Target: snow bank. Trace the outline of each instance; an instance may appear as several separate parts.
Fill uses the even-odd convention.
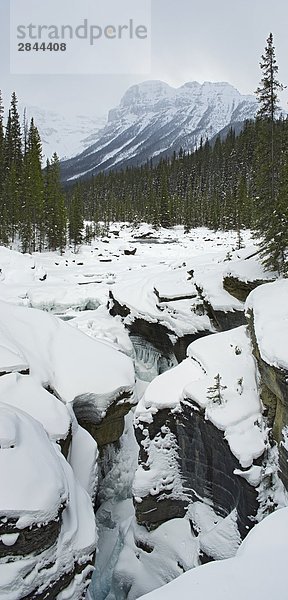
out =
[[[112,317],[109,313],[106,307],[102,305],[97,310],[91,311],[86,311],[75,316],[69,323],[72,326],[92,337],[110,343],[111,345],[129,356],[133,356],[133,347],[127,331],[124,326],[120,317],[116,316]]]
[[[211,421],[217,428],[223,431],[231,450],[244,468],[250,467],[254,459],[262,455],[265,447],[265,434],[262,430],[261,423],[261,406],[257,386],[257,374],[250,339],[245,326],[215,335],[206,340],[198,340],[189,346],[188,354],[196,363],[201,365],[205,373],[204,377],[185,386],[184,395],[198,404],[205,412],[205,417]],[[220,404],[210,399],[211,389],[216,385],[215,377],[220,374],[220,383],[222,400]]]
[[[270,600],[275,597],[284,600],[287,596],[287,588],[286,567],[288,547],[287,535],[288,521],[288,509],[284,508],[275,512],[253,528],[241,545],[235,557],[227,560],[211,563],[189,571],[167,585],[147,595],[141,597],[145,600],[173,600],[178,597],[182,600],[208,600],[212,599],[217,600],[243,600],[243,598],[253,598],[253,600]]]
[[[201,289],[201,294],[204,300],[208,302],[214,310],[218,311],[227,312],[240,311],[244,309],[244,304],[232,296],[223,288],[223,278],[227,263],[223,262],[219,264],[213,264],[205,266],[204,270],[196,266],[194,277],[195,284]]]
[[[243,282],[248,283],[254,281],[268,281],[272,279],[277,277],[277,273],[269,272],[264,269],[258,254],[247,259],[229,262],[229,267],[227,267],[223,273],[224,277],[229,276],[234,277]]]
[[[101,286],[92,283],[87,286],[68,283],[61,287],[44,282],[40,287],[30,288],[27,294],[30,306],[36,308],[50,312],[62,314],[71,308],[75,310],[83,311],[88,309],[92,310],[98,308],[102,301],[103,293]]]
[[[178,337],[197,332],[211,329],[209,318],[205,315],[198,315],[193,310],[193,299],[195,296],[195,287],[191,282],[187,281],[188,274],[186,269],[181,271],[180,269],[169,273],[154,267],[154,274],[151,275],[152,268],[146,276],[141,273],[138,275],[134,274],[124,284],[116,284],[113,288],[113,297],[118,301],[120,305],[125,306],[130,310],[130,314],[126,317],[125,322],[128,324],[136,318],[143,319],[153,323],[159,323],[167,328]],[[181,298],[186,297],[191,296],[191,302],[187,305],[181,304]],[[159,297],[165,299],[169,301],[160,302]],[[171,307],[169,300],[175,299]],[[180,299],[180,303],[178,308],[176,299]]]
[[[158,376],[149,384],[136,408],[135,415],[135,419],[136,425],[140,423],[151,423],[155,414],[160,410],[166,409],[175,410],[181,410],[180,403],[183,397],[183,390],[186,384],[203,376],[204,373],[200,365],[188,358],[174,368]]]
[[[62,466],[54,448],[39,422],[29,417],[26,413],[1,403],[0,408],[1,417],[0,422],[0,469],[1,477],[0,500],[0,515],[5,517],[18,519],[17,524],[18,528],[26,527],[35,523],[44,523],[56,519],[60,510],[68,501],[68,488]]]
[[[254,328],[258,347],[262,358],[266,363],[279,368],[288,369],[288,349],[287,345],[288,333],[288,281],[285,279],[259,287],[250,294],[246,302],[246,312],[253,311]]]
[[[14,406],[0,403],[0,470],[1,476],[0,499],[0,523],[3,531],[8,527],[9,533],[3,533],[0,537],[0,543],[7,545],[7,556],[0,561],[0,595],[2,600],[20,600],[24,597],[33,597],[42,591],[48,594],[62,578],[71,583],[63,593],[63,599],[74,599],[82,597],[90,579],[96,543],[96,530],[94,513],[90,497],[75,477],[70,466],[61,453],[58,445],[51,442],[40,423]],[[50,530],[51,540],[44,528],[54,524],[59,531],[55,541],[54,533]],[[23,529],[25,537],[21,541],[20,551],[15,554],[14,548]],[[83,472],[87,471],[88,466],[84,465]]]
[[[103,341],[93,339],[55,317],[34,309],[12,306],[0,301],[0,340],[3,337],[19,349],[30,369],[31,376],[42,385],[49,385],[64,402],[72,402],[75,398],[79,399],[87,397],[96,405],[100,415],[105,412],[113,400],[123,393],[132,394],[134,383],[134,370],[132,360]]]
[[[51,439],[56,441],[63,440],[67,437],[71,423],[71,417],[69,411],[65,405],[53,395],[46,390],[34,379],[30,376],[16,373],[0,377],[0,402],[13,406],[24,411],[41,423]]]

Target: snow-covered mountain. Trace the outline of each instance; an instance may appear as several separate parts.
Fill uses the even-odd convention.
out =
[[[83,115],[72,117],[65,116],[52,111],[47,111],[38,107],[21,104],[19,104],[19,112],[22,117],[25,110],[28,121],[33,117],[36,125],[38,127],[42,142],[44,159],[50,158],[55,151],[60,158],[68,158],[80,153],[96,141],[98,130],[105,126],[106,117],[91,118]]]
[[[179,88],[174,88],[161,81],[147,81],[129,88],[123,97],[119,106],[109,112],[108,121],[105,127],[97,132],[93,143],[78,156],[63,163],[63,180],[71,181],[113,168],[120,168],[129,165],[143,164],[147,159],[153,158],[157,159],[180,149],[193,150],[199,143],[201,139],[210,139],[230,124],[242,122],[246,119],[255,117],[256,101],[253,96],[242,95],[237,89],[225,82],[215,83],[207,82],[200,84],[196,81],[187,83]]]

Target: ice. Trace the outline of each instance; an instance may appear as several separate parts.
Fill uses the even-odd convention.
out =
[[[73,470],[74,475],[78,480],[81,485],[88,493],[93,503],[94,503],[97,489],[98,477],[98,467],[97,463],[98,455],[98,449],[95,441],[86,430],[79,426],[76,421],[75,427],[76,431],[73,432],[71,443],[69,450],[68,460]]]
[[[99,549],[95,565],[96,568],[90,588],[91,597],[95,597],[99,600],[104,600],[109,593],[111,587],[114,568],[119,556],[122,546],[122,541],[129,526],[134,513],[132,498],[132,483],[137,465],[138,453],[138,445],[135,439],[133,427],[133,417],[130,412],[125,418],[125,426],[123,434],[120,440],[120,446],[118,452],[116,452],[112,468],[100,482],[99,491],[99,497],[101,504],[96,514],[96,519],[99,535],[98,545]]]
[[[185,483],[182,478],[178,458],[178,447],[175,435],[170,431],[168,427],[163,426],[160,432],[151,441],[147,429],[142,430],[143,438],[142,445],[147,455],[147,461],[144,465],[140,464],[136,472],[133,487],[133,494],[136,502],[141,502],[143,497],[150,495],[154,496],[163,493],[169,494],[169,498],[188,498],[185,493]]]

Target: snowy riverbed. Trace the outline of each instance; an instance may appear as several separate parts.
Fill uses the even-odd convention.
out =
[[[98,422],[104,418],[115,398],[125,395],[132,409],[125,419],[125,428],[116,450],[111,449],[107,464],[99,475],[96,521],[99,537],[95,571],[88,595],[89,600],[133,600],[179,576],[182,572],[198,566],[199,540],[192,536],[189,518],[171,519],[150,534],[136,523],[132,495],[140,496],[147,483],[137,465],[139,448],[134,435],[133,420],[150,424],[158,410],[168,409],[177,412],[183,399],[191,401],[205,412],[205,418],[222,431],[233,455],[239,460],[239,476],[258,484],[260,466],[250,466],[265,451],[266,433],[261,428],[261,406],[257,390],[257,372],[245,326],[212,336],[211,343],[205,337],[189,346],[187,358],[174,368],[156,378],[155,360],[161,361],[161,352],[138,346],[126,328],[135,320],[164,327],[171,343],[187,335],[215,333],[215,325],[206,311],[207,303],[215,311],[244,313],[244,303],[231,296],[222,286],[223,277],[228,274],[245,281],[268,278],[255,255],[256,248],[249,232],[243,232],[244,248],[237,250],[236,232],[215,232],[200,228],[185,235],[182,227],[157,231],[145,224],[135,228],[122,224],[111,224],[109,234],[77,249],[69,248],[62,254],[47,252],[23,255],[15,249],[0,248],[0,406],[5,416],[0,428],[0,469],[2,448],[9,449],[11,462],[3,461],[5,485],[0,494],[1,513],[17,518],[22,527],[45,523],[65,507],[63,525],[55,556],[47,551],[46,559],[59,561],[61,574],[65,569],[61,556],[62,549],[83,561],[83,555],[92,555],[96,537],[92,508],[97,482],[97,445],[86,430],[77,425],[73,409],[84,403]],[[281,283],[272,284],[268,303],[260,290],[253,293],[247,307],[255,312],[256,332],[265,358],[271,363],[281,359],[284,366],[285,330],[281,336],[281,347],[266,333],[269,308],[276,299]],[[47,455],[46,470],[42,472],[38,461],[39,482],[43,493],[28,501],[34,465],[29,440],[35,445],[46,432],[42,455]],[[210,527],[215,529],[215,512],[197,501],[193,509],[201,525],[206,546],[213,549],[218,538],[209,539]],[[10,599],[8,589],[11,582],[21,571],[22,561],[0,565],[4,583],[3,598]],[[206,392],[212,385],[219,372],[225,388],[223,407],[207,402]],[[80,576],[58,598],[78,598],[85,588]],[[189,573],[167,589],[185,597]],[[252,545],[247,541],[247,551],[240,548],[231,566],[237,573]],[[54,443],[66,440],[70,434],[72,440],[67,462]],[[235,554],[240,542],[237,537],[218,554],[224,559]],[[108,309],[111,298],[127,311],[126,317],[111,316]],[[223,524],[224,538],[235,534],[234,512]],[[162,462],[149,483],[148,492],[159,484],[159,470],[167,468]],[[27,487],[20,494],[16,484],[24,467]],[[225,568],[208,566],[216,582]],[[52,487],[46,486],[50,470],[57,472]],[[23,594],[14,585],[12,599],[19,600]],[[136,537],[146,549],[153,545],[153,552],[138,550]],[[286,318],[286,303],[279,303],[279,314]],[[35,562],[30,556],[25,568],[36,569]],[[4,537],[0,541],[16,545],[17,539]],[[77,534],[77,510],[83,535]],[[202,600],[208,599],[208,588],[203,587]],[[177,475],[177,484],[182,494],[182,479]],[[197,575],[191,575],[191,581],[198,585]],[[8,482],[13,469],[13,486]],[[155,591],[155,600],[163,596]],[[88,517],[82,512],[85,504]]]

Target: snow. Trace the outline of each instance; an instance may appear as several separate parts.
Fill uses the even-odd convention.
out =
[[[243,282],[248,283],[254,281],[268,281],[272,279],[276,279],[277,273],[266,271],[260,261],[259,254],[255,255],[257,256],[253,256],[248,259],[241,260],[230,263],[229,262],[229,266],[225,272],[223,276],[231,276],[236,278]]]
[[[95,441],[85,429],[78,425],[75,418],[76,426],[72,438],[69,450],[68,461],[72,469],[75,476],[83,488],[89,495],[93,503],[94,503],[97,490],[98,476],[98,467],[97,463],[98,455],[98,449]]]
[[[0,301],[0,332],[14,344],[19,347],[29,366],[31,375],[42,385],[49,385],[64,402],[72,402],[76,397],[78,401],[86,397],[90,404],[94,403],[99,415],[104,414],[112,401],[125,392],[132,393],[134,385],[134,370],[132,360],[103,341],[93,339],[53,316],[38,310],[13,306]]]
[[[125,165],[126,161],[137,155],[139,164],[154,156],[165,153],[167,149],[178,151],[184,139],[184,149],[192,149],[198,146],[201,139],[210,139],[231,123],[254,117],[256,109],[255,97],[241,95],[234,87],[225,82],[205,83],[190,82],[175,89],[161,81],[148,81],[133,86],[127,90],[118,106],[110,111],[107,125],[95,135],[94,142],[82,155],[78,155],[73,163],[75,173],[73,177],[67,168],[67,176],[71,179],[88,173],[101,166],[102,170],[115,165]],[[148,142],[153,139],[153,145]]]
[[[190,524],[188,519],[172,519],[161,525],[154,531],[148,533],[146,529],[137,525],[133,518],[128,529],[126,525],[125,541],[115,568],[112,589],[112,593],[108,596],[109,600],[118,600],[122,599],[135,600],[144,593],[164,584],[168,581],[179,576],[184,570],[193,568],[198,564],[198,547],[197,540],[192,537]]]
[[[27,371],[29,365],[25,361],[24,357],[22,357],[17,348],[12,349],[10,341],[5,340],[4,336],[1,336],[0,355],[0,370],[1,374],[6,373],[17,371]]]
[[[31,289],[28,292],[27,296],[31,307],[36,308],[50,312],[61,314],[65,313],[69,309],[80,310],[93,309],[97,309],[101,302],[101,300],[97,297],[99,292],[99,286],[97,285],[90,284],[88,290],[83,286],[78,286],[76,287],[72,284],[65,285],[65,287],[55,288],[55,284],[51,285],[44,283],[41,288]]]
[[[198,404],[205,412],[205,417],[211,421],[217,428],[223,431],[231,450],[242,466],[246,468],[250,466],[255,458],[261,456],[265,448],[265,436],[261,426],[261,416],[262,410],[257,385],[257,374],[249,335],[245,326],[230,331],[217,334],[206,340],[198,340],[188,347],[188,355],[205,369],[206,376],[199,380],[185,386],[184,395]],[[215,385],[215,377],[218,373],[221,378],[221,385],[226,386],[222,391],[223,400],[220,406],[209,399],[208,390]]]
[[[243,310],[244,307],[242,302],[231,296],[223,287],[223,278],[225,271],[225,263],[221,263],[218,265],[206,265],[204,273],[202,268],[196,267],[194,275],[195,284],[200,288],[203,299],[208,302],[213,308],[215,310],[226,312],[230,312]]]
[[[243,310],[244,306],[222,289],[223,277],[229,272],[249,281],[261,275],[257,257],[247,258],[256,251],[249,232],[242,232],[247,247],[239,252],[234,250],[237,241],[235,232],[215,233],[204,229],[194,230],[185,236],[182,227],[156,231],[146,223],[136,228],[123,224],[111,224],[106,236],[81,247],[76,253],[69,247],[62,257],[56,252],[26,255],[0,247],[0,372],[5,374],[0,377],[0,511],[2,518],[14,516],[19,527],[45,523],[63,509],[60,535],[56,544],[36,556],[30,555],[0,565],[0,596],[5,600],[19,600],[73,569],[77,561],[83,565],[94,553],[96,536],[93,506],[96,490],[101,504],[96,517],[99,534],[99,552],[90,593],[99,600],[133,600],[188,570],[194,569],[172,585],[195,576],[207,567],[199,567],[199,550],[224,561],[208,567],[215,570],[243,560],[241,552],[235,562],[226,559],[234,555],[240,542],[233,512],[224,519],[216,515],[208,503],[193,502],[184,519],[173,519],[150,533],[135,523],[132,495],[132,482],[136,504],[146,495],[169,494],[174,498],[186,498],[177,455],[177,439],[166,427],[150,442],[147,428],[157,412],[164,409],[179,413],[186,402],[221,430],[239,464],[233,475],[245,479],[258,490],[260,506],[258,520],[267,513],[272,501],[279,505],[288,503],[277,477],[278,461],[276,449],[269,446],[257,388],[258,375],[246,326],[223,333],[214,333],[197,288],[216,310]],[[288,361],[286,353],[287,285],[284,280],[261,287],[249,296],[247,307],[253,309],[256,334],[262,356],[284,369]],[[213,334],[191,344],[185,361],[146,384],[155,376],[161,355],[133,339],[134,348],[125,327],[136,317],[165,325],[171,333],[171,341],[188,333],[207,330]],[[125,420],[125,430],[117,450],[110,449],[100,460],[99,481],[97,470],[98,451],[95,440],[76,422],[72,405],[83,401],[100,421],[113,401],[117,401],[122,393],[129,393],[132,410]],[[88,564],[58,596],[59,600],[76,600],[85,593],[85,577],[93,568]],[[149,470],[137,465],[138,448],[133,432],[133,403],[137,400],[135,422],[142,430]],[[130,308],[131,314],[125,319],[110,316],[107,306],[110,290],[116,299]],[[218,373],[223,387],[221,405],[216,404],[208,395]],[[14,533],[1,535],[1,543],[13,549],[19,537]],[[72,435],[67,460],[56,443]],[[255,462],[265,451],[266,462],[262,469]],[[124,249],[136,248],[135,256],[124,256]],[[197,524],[197,538],[191,528],[189,519]],[[265,482],[272,480],[270,500]],[[135,370],[138,377],[135,390]]]
[[[87,310],[80,314],[74,314],[74,318],[69,322],[72,326],[92,337],[104,341],[125,354],[132,357],[134,354],[132,343],[119,315],[113,318],[109,313],[106,306],[102,305],[96,310],[92,311]]]
[[[57,467],[66,486],[66,498],[67,504],[62,514],[61,528],[57,543],[42,552],[24,557],[18,557],[11,562],[1,562],[0,567],[0,595],[2,600],[19,600],[35,591],[48,588],[56,581],[67,573],[73,572],[76,563],[83,564],[87,560],[92,560],[95,549],[97,538],[94,514],[90,498],[75,479],[71,468],[56,446],[52,446],[47,437],[47,442],[54,453]],[[30,487],[27,491],[28,498],[32,503],[34,494],[40,497],[42,492],[42,504],[46,489],[55,490],[55,483],[57,479],[57,470],[50,474],[50,479],[46,480],[45,488],[40,487],[43,482],[40,469],[32,479],[33,472],[31,469]],[[69,588],[63,592],[65,598],[73,600],[82,596],[87,586],[86,578],[87,572],[92,571],[94,567],[88,565],[82,573],[77,576]],[[26,415],[25,419],[30,422],[30,429],[36,429],[41,426]],[[30,521],[18,518],[17,527],[27,526]],[[20,498],[24,504],[24,492],[27,488],[20,488]],[[43,439],[38,440],[37,451],[44,444]],[[43,462],[41,466],[43,474],[47,471]],[[77,588],[77,596],[73,595]],[[36,460],[34,450],[34,464]]]
[[[86,149],[89,145],[93,144],[98,132],[106,124],[106,116],[90,117],[79,115],[69,116],[60,114],[49,110],[34,106],[19,104],[19,110],[20,114],[26,112],[26,118],[30,121],[32,116],[39,131],[43,146],[43,150],[44,158],[50,158],[55,151],[61,159],[74,156]]]
[[[56,452],[40,424],[25,413],[11,406],[1,403],[0,408],[1,415],[0,426],[0,466],[1,478],[0,501],[0,514],[8,517],[17,519],[17,527],[21,529],[35,523],[43,523],[56,519],[60,510],[68,501],[68,488],[63,469]]]
[[[210,600],[211,596],[215,600],[242,600],[246,597],[255,600],[269,600],[274,597],[283,599],[287,597],[286,565],[288,546],[287,538],[288,516],[288,509],[284,508],[269,516],[253,528],[241,545],[235,557],[227,560],[217,561],[189,571],[167,585],[147,595],[141,597],[145,600],[173,600],[177,598],[184,600]]]
[[[75,474],[61,453],[58,445],[50,441],[41,424],[25,412],[14,406],[0,402],[0,467],[1,477],[0,500],[0,512],[2,524],[14,518],[16,531],[1,534],[0,541],[7,546],[7,557],[1,560],[0,569],[0,595],[2,600],[18,600],[39,590],[48,588],[67,573],[72,572],[76,563],[83,564],[92,560],[96,545],[96,527],[91,499],[88,494],[78,482],[80,475],[74,460]],[[13,561],[9,560],[9,551],[17,542],[21,529],[33,526],[44,526],[53,521],[59,522],[60,530],[57,542],[45,548],[45,536],[43,540],[44,550],[22,556],[13,557]],[[82,451],[89,451],[90,456],[86,457],[81,474],[83,484],[93,455],[91,451],[94,445],[94,459],[96,444],[86,431],[81,437],[81,428],[74,422],[75,443],[79,445],[81,440]],[[89,564],[65,592],[67,598],[75,599],[75,589],[80,599],[87,586],[86,576],[93,567]],[[57,406],[50,403],[50,409],[56,412],[50,416],[50,425],[57,416]],[[9,379],[15,379],[18,375],[10,375],[5,377],[7,383]],[[45,423],[45,400],[42,419]],[[23,401],[25,405],[25,395],[22,388]],[[69,591],[72,587],[74,591],[69,597]],[[30,547],[28,539],[27,552]],[[43,400],[40,394],[39,403]],[[27,392],[31,388],[29,382]],[[26,378],[19,376],[21,381]]]
[[[157,412],[166,408],[174,410],[181,410],[180,403],[185,382],[189,382],[202,376],[203,372],[200,366],[194,362],[189,357],[174,368],[161,374],[153,380],[147,388],[142,398],[137,405],[135,415],[135,420],[136,424],[140,423],[151,423],[153,420],[153,416]]]
[[[257,375],[250,340],[245,326],[230,331],[212,335],[207,338],[198,339],[189,346],[187,359],[174,368],[162,374],[151,382],[137,406],[135,415],[136,425],[151,423],[156,412],[165,408],[175,411],[181,411],[181,402],[193,400],[201,409],[205,410],[205,418],[210,420],[215,426],[223,432],[232,452],[244,468],[250,467],[254,460],[263,454],[265,447],[265,434],[262,430],[261,407],[257,386]],[[209,400],[209,389],[215,385],[215,377],[219,373],[221,378],[221,385],[226,386],[223,390],[223,403],[219,405]],[[161,473],[161,464],[158,471]]]
[[[288,327],[288,281],[284,279],[279,281],[261,286],[252,292],[249,296],[246,302],[246,312],[253,311],[253,322],[257,343],[262,359],[268,364],[277,368],[288,370],[288,351],[287,347]]]
[[[0,377],[0,402],[20,409],[28,414],[41,423],[51,439],[56,441],[67,437],[71,423],[71,416],[66,406],[59,400],[42,387],[35,379],[30,376],[14,373]]]
[[[9,534],[4,534],[0,535],[0,540],[4,545],[9,547],[15,545],[19,537],[19,533],[11,533]]]
[[[143,437],[141,443],[147,455],[147,460],[145,465],[140,464],[135,474],[133,485],[133,495],[136,503],[141,503],[143,498],[148,495],[152,496],[164,494],[169,494],[170,499],[184,498],[189,499],[185,492],[185,484],[182,477],[178,457],[178,449],[177,440],[174,434],[166,426],[162,426],[160,432],[150,441],[148,429],[143,429],[142,433]]]
[[[156,291],[162,296],[161,289],[167,293],[168,297],[177,299],[184,295],[190,294],[192,298],[195,294],[195,287],[187,281],[187,270],[184,268],[180,274],[180,269],[175,273],[170,274],[164,273],[163,287],[161,283],[164,270],[157,267],[153,268],[149,267],[149,275],[140,275],[136,278],[134,272],[129,282],[129,276],[124,284],[116,284],[113,288],[113,297],[122,305],[127,306],[130,310],[131,314],[126,317],[126,323],[130,323],[136,318],[141,318],[150,322],[159,323],[167,328],[177,336],[181,337],[187,334],[212,329],[207,315],[198,315],[192,312],[191,302],[188,309],[184,311],[182,305],[178,311],[174,304],[172,308],[169,303],[160,303]],[[182,280],[184,284],[184,288],[183,295],[179,290]]]

